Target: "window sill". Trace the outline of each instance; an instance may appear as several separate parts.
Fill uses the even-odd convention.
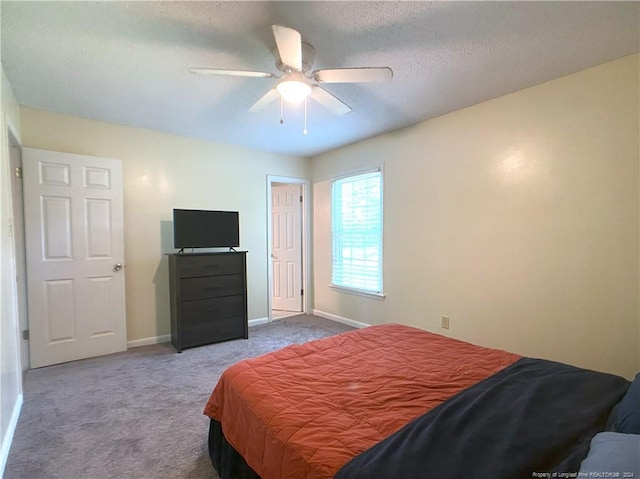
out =
[[[330,284],[329,287],[332,290],[349,294],[360,296],[367,297],[379,300],[384,300],[386,297],[386,295],[382,293],[368,291],[352,288]]]

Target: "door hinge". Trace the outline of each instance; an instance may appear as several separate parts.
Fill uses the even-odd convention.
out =
[[[303,202],[303,197],[301,194],[299,198],[301,203]]]
[[[29,330],[23,330],[22,332],[22,336],[23,340],[29,340]]]
[[[302,288],[300,293],[302,297],[304,295],[304,291]]]
[[[15,167],[15,177],[18,178],[22,178],[23,176],[23,172],[22,167]]]

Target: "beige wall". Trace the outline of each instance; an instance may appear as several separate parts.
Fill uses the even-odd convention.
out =
[[[314,186],[314,253],[315,309],[369,324],[400,322],[525,355],[548,358],[631,377],[640,368],[639,255],[639,55],[634,55],[316,157],[311,161]],[[352,169],[384,164],[384,302],[330,290],[330,176]],[[451,330],[440,330],[440,315],[451,317]]]
[[[164,134],[148,130],[127,127],[21,107],[23,146],[119,159],[123,161],[124,189],[127,325],[128,341],[169,334],[168,266],[164,253],[173,251],[172,208],[236,210],[240,212],[241,250],[248,250],[248,271],[249,319],[267,318],[268,312],[266,179],[268,174],[304,178],[309,178],[309,159],[272,154]]]
[[[17,311],[15,260],[11,227],[13,215],[11,202],[8,129],[20,140],[20,119],[19,110],[10,85],[2,68],[1,74],[0,143],[0,314],[0,472],[2,476],[21,403],[22,392],[21,379],[21,368],[19,344],[19,323]]]

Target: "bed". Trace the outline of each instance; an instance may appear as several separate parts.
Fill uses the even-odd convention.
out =
[[[362,479],[386,477],[516,478],[563,471],[577,471],[595,434],[604,430],[613,407],[624,397],[630,383],[623,378],[483,347],[406,326],[394,324],[365,328],[286,348],[232,365],[222,374],[203,412],[210,418],[209,449],[212,462],[222,479],[329,479]]]

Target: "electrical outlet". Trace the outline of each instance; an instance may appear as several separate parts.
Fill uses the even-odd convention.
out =
[[[450,327],[450,318],[447,316],[441,316],[441,327],[444,329],[449,329]]]

